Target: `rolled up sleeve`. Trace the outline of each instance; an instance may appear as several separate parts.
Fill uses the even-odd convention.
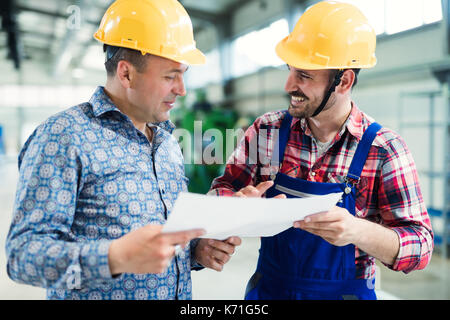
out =
[[[378,206],[383,224],[397,233],[399,238],[400,246],[397,257],[393,265],[387,266],[393,270],[408,273],[414,270],[419,270],[425,268],[430,261],[434,245],[433,240],[433,233],[429,216],[421,193],[417,171],[412,156],[403,140],[399,136],[397,139],[390,141],[385,160],[382,166],[382,177],[380,180],[380,184],[378,196]]]
[[[397,227],[391,228],[398,234],[400,241],[400,246],[398,255],[393,265],[389,266],[392,270],[401,271],[408,273],[414,270],[422,270],[427,266],[431,258],[433,247],[433,235],[427,228],[418,226],[412,227]]]

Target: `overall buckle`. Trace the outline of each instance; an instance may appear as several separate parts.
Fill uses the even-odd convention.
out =
[[[360,181],[360,177],[355,178],[347,176],[345,176],[344,179],[346,186],[344,190],[345,194],[350,194],[354,186],[358,184]]]

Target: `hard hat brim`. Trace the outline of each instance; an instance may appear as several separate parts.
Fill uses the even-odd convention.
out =
[[[206,58],[205,56],[199,49],[195,48],[194,50],[187,52],[180,56],[164,56],[164,57],[175,61],[181,63],[188,65],[202,65],[206,63]]]
[[[313,64],[308,62],[300,57],[298,53],[289,48],[287,44],[288,37],[286,37],[278,43],[275,49],[277,55],[281,59],[288,65],[299,69],[312,70],[316,70],[325,69],[324,65]]]
[[[93,34],[95,39],[100,42],[107,45],[119,47],[122,47],[139,51],[144,54],[146,53],[165,58],[180,63],[188,65],[202,65],[206,63],[206,57],[199,49],[195,48],[180,55],[176,55],[166,54],[160,52],[152,51],[147,49],[136,47],[124,45],[123,43],[118,43],[106,41],[101,38],[97,33]]]
[[[289,39],[289,35],[282,40],[278,43],[275,49],[277,56],[290,66],[294,67],[298,69],[311,70],[336,69],[351,69],[356,68],[360,69],[371,68],[375,66],[377,62],[376,56],[373,56],[369,64],[347,65],[343,64],[339,65],[325,64],[316,64],[309,61],[309,57],[303,57],[291,47],[288,41]]]

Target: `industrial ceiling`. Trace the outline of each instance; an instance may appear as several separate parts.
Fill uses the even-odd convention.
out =
[[[100,46],[96,45],[95,41],[92,36],[98,26],[103,15],[107,8],[113,1],[109,0],[1,0],[0,5],[0,15],[2,28],[0,32],[0,66],[5,63],[12,64],[16,70],[20,69],[24,61],[30,61],[49,64],[49,74],[58,75],[65,71],[69,66],[73,69],[85,67],[91,67],[88,59],[91,55],[92,50],[99,50]],[[193,22],[194,30],[198,31],[214,23],[226,20],[233,11],[250,0],[182,0],[181,2],[190,14]]]

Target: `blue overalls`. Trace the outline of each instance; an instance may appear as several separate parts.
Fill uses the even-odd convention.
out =
[[[279,300],[328,299],[334,300],[349,299],[376,299],[373,283],[374,279],[355,279],[355,246],[351,244],[340,247],[332,245],[320,237],[303,230],[291,227],[291,228],[272,237],[262,237],[259,257],[256,271],[250,280],[246,290],[245,299],[250,300],[262,300],[275,299]],[[371,145],[381,126],[374,122],[368,127],[359,143],[344,183],[325,183],[313,182],[291,177],[280,172],[275,176],[274,184],[266,193],[266,197],[270,198],[282,193],[289,198],[302,197],[313,195],[321,195],[338,192],[343,192],[343,197],[337,205],[346,209],[355,216],[355,192],[354,183],[358,182]],[[283,162],[284,152],[290,133],[292,117],[287,111],[279,132],[279,164]]]

